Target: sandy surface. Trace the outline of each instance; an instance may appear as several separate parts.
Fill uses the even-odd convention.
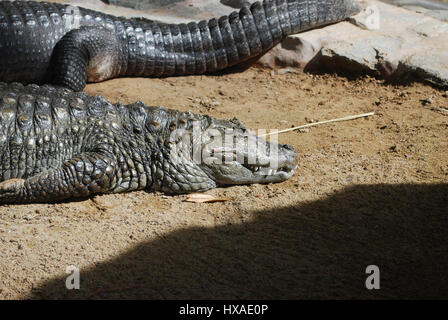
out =
[[[448,298],[448,122],[447,114],[430,108],[448,106],[447,93],[421,84],[393,86],[371,78],[353,80],[327,75],[322,76],[291,73],[282,74],[252,68],[243,72],[216,76],[199,76],[158,79],[118,79],[88,86],[88,94],[101,94],[113,101],[128,103],[141,99],[146,103],[213,115],[222,118],[237,117],[250,128],[281,129],[310,122],[375,111],[374,117],[312,128],[303,132],[291,132],[280,135],[279,142],[292,144],[299,152],[299,169],[292,179],[282,184],[241,186],[216,189],[206,193],[233,198],[225,203],[203,204],[186,203],[185,196],[170,196],[142,191],[118,195],[103,195],[75,202],[58,204],[14,205],[0,207],[0,297],[4,299],[27,298],[274,298]],[[365,289],[366,267],[375,264],[381,269],[381,290],[369,291]],[[81,289],[69,291],[65,288],[66,266],[75,265],[80,269]]]

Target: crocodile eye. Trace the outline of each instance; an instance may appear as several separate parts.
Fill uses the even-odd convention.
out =
[[[170,131],[174,131],[177,127],[177,124],[174,122],[172,122],[169,127]]]

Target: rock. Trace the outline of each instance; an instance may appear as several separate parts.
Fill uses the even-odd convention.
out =
[[[313,59],[321,47],[319,40],[315,43],[299,38],[301,37],[291,36],[286,38],[283,42],[275,47],[256,62],[264,67],[275,68],[279,68],[292,67],[304,69],[309,62]]]
[[[236,9],[242,8],[243,4],[247,1],[245,0],[221,0],[220,2],[225,5],[229,6]]]
[[[291,73],[298,73],[297,69],[289,68],[284,68],[279,70],[278,69],[278,74],[281,75],[283,75]]]
[[[237,1],[225,1],[213,0],[214,1],[206,0],[144,0],[140,1],[128,0],[109,0],[111,4],[118,5],[139,10],[143,10],[148,14],[155,14],[160,15],[163,17],[169,16],[185,20],[182,22],[198,21],[204,19],[208,19],[225,15],[229,15],[233,11],[235,11],[235,7],[229,6],[230,2],[235,5]],[[161,21],[168,21],[165,19],[154,19]],[[93,1],[92,0],[88,0],[87,2]],[[153,11],[157,10],[156,13]]]
[[[434,20],[435,19],[431,19],[429,20],[425,20],[412,27],[412,30],[416,32],[418,35],[426,37],[434,37],[448,33],[448,23],[443,22]]]
[[[108,0],[107,2],[110,4],[131,8],[139,10],[144,10],[156,8],[160,8],[167,7],[180,2],[182,2],[185,0],[141,0],[137,1],[133,0]]]
[[[437,19],[441,21],[448,22],[448,1],[443,2],[431,1],[407,0],[381,0],[381,1],[395,5],[418,13],[422,13],[427,16]]]
[[[441,87],[448,87],[448,52],[432,51],[425,50],[414,54],[408,57],[400,63],[397,72],[397,76],[404,75],[414,75],[422,80]]]
[[[448,10],[431,10],[426,12],[425,11],[425,15],[439,20],[444,22],[448,22]]]
[[[321,35],[322,48],[306,67],[310,70],[323,67],[331,71],[339,71],[355,73],[366,72],[382,78],[410,78],[414,76],[426,82],[444,87],[448,85],[448,23],[416,13],[377,2],[372,1],[368,3],[377,5],[381,13],[380,29],[376,30],[353,30],[342,23],[324,29],[327,30],[334,29],[329,33]],[[362,24],[363,19],[356,16],[350,20],[357,25]],[[301,34],[297,37],[307,37],[307,34]],[[350,33],[350,37],[345,36]]]
[[[419,6],[413,5],[405,5],[401,6],[401,7],[406,9],[412,11],[419,13],[425,13],[429,10]]]
[[[133,0],[104,0],[105,3],[141,10],[155,9],[168,8],[174,5],[178,5],[180,7],[201,7],[205,3],[213,4],[214,1],[217,5],[219,3],[234,9],[240,9],[245,2],[255,2],[256,0],[249,1],[245,0],[219,0],[221,1],[193,0],[188,1],[184,0],[141,0],[137,1]]]
[[[400,7],[409,6],[419,7],[432,10],[443,9],[444,9],[448,10],[448,4],[439,1],[425,0],[383,0],[381,1],[397,6],[402,6]]]
[[[395,71],[398,64],[395,58],[395,54],[402,44],[402,40],[382,35],[363,39],[365,41],[355,41],[345,40],[332,42],[323,47],[319,54],[320,61],[319,66],[322,65],[329,69],[345,71],[349,71],[355,73],[359,73],[365,71],[369,71],[374,74],[388,77]]]
[[[424,106],[429,105],[431,105],[433,103],[433,99],[431,98],[425,98],[420,100],[421,102]]]
[[[61,1],[74,6],[80,6],[89,9],[98,11],[117,16],[123,16],[128,18],[135,17],[142,17],[147,19],[161,21],[169,23],[186,23],[191,21],[191,18],[184,17],[172,11],[168,10],[158,10],[155,13],[154,10],[141,11],[126,7],[111,4],[109,5],[99,0],[66,0],[68,1]]]
[[[349,19],[352,23],[366,30],[376,30],[380,29],[380,11],[378,7],[376,6],[368,6],[366,9],[359,14]]]
[[[396,145],[392,146],[389,148],[390,153],[391,152],[397,152],[398,150]]]
[[[311,118],[305,117],[305,121],[310,124],[311,123],[313,123],[318,122],[318,121]]]

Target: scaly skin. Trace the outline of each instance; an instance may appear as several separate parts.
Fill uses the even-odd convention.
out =
[[[24,86],[18,83],[6,84],[0,82],[0,182],[0,203],[52,202],[77,197],[85,197],[93,194],[123,192],[142,189],[159,190],[170,193],[184,193],[207,190],[218,186],[238,184],[282,182],[293,175],[297,160],[297,154],[291,146],[267,142],[250,133],[235,119],[227,121],[191,113],[168,110],[162,107],[149,107],[140,102],[128,105],[112,104],[99,95],[95,97],[62,88],[32,85]],[[215,137],[218,132],[223,138],[229,128],[233,130],[232,140],[220,140]],[[198,139],[185,139],[185,137],[195,137],[195,129],[200,129],[204,134]],[[198,149],[202,156],[199,162],[192,156]],[[222,163],[214,161],[221,156],[226,156],[228,160]],[[248,143],[252,140],[260,145]]]
[[[0,1],[0,81],[30,83],[53,83],[78,91],[83,89],[87,81],[96,82],[120,76],[165,76],[199,74],[217,71],[260,56],[269,50],[289,35],[343,20],[359,12],[359,8],[353,0],[265,0],[251,5],[247,4],[239,11],[220,18],[186,24],[166,24],[139,18],[127,19],[80,8],[78,13],[66,5],[42,2]]]

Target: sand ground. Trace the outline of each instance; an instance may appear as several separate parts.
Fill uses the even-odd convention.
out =
[[[214,299],[253,298],[288,299],[304,298],[448,298],[448,118],[448,114],[431,108],[448,106],[447,92],[421,84],[393,85],[368,77],[352,80],[337,75],[312,75],[293,72],[261,70],[253,67],[242,72],[208,76],[196,76],[159,79],[117,79],[87,86],[88,94],[100,94],[115,102],[131,103],[139,99],[149,104],[213,115],[220,118],[236,117],[251,128],[283,129],[309,122],[374,111],[376,116],[279,135],[279,142],[292,144],[299,151],[299,167],[293,178],[281,184],[241,186],[211,190],[208,194],[234,199],[224,203],[198,204],[185,202],[185,196],[171,196],[143,191],[117,195],[101,195],[79,201],[56,204],[8,205],[0,207],[0,298],[110,298],[185,299],[208,298]],[[369,291],[365,287],[367,265],[378,265],[381,271],[381,290]],[[71,264],[80,268],[81,289],[69,291],[65,288],[66,268]]]

